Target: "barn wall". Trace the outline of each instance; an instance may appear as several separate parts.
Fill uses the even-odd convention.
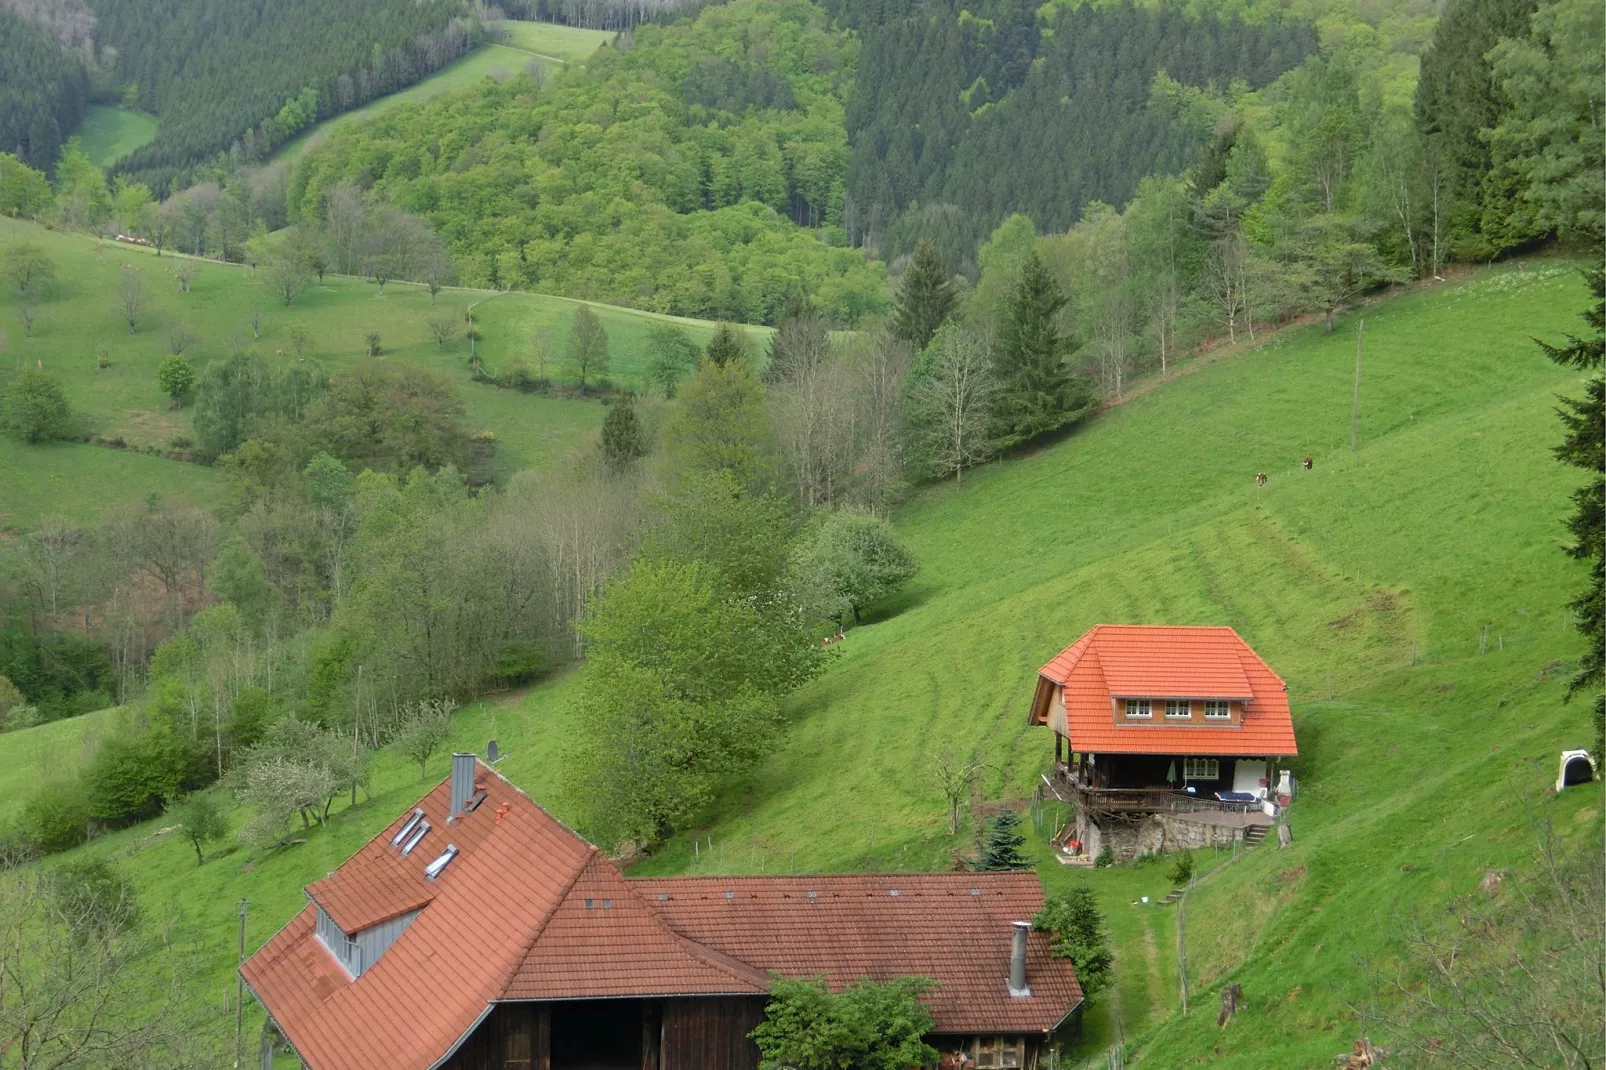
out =
[[[671,999],[664,1001],[662,1015],[662,1041],[660,1053],[660,1070],[757,1070],[761,1054],[748,1034],[764,1020],[765,997],[732,997],[726,998]]]
[[[550,1010],[546,1005],[531,1003],[497,1004],[487,1017],[444,1066],[442,1070],[550,1070]]]

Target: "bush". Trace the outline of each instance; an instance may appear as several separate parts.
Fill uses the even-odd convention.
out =
[[[26,804],[21,815],[20,828],[37,852],[49,854],[67,850],[87,841],[90,810],[81,782],[75,779],[48,783],[42,786]]]
[[[861,979],[838,993],[831,993],[822,979],[774,980],[764,1020],[751,1034],[763,1056],[763,1067],[791,1067],[797,1070],[836,1070],[847,1067],[869,1070],[898,1070],[935,1065],[939,1053],[923,1040],[934,1024],[929,1012],[918,1000],[920,994],[935,987],[931,980],[904,978],[882,983]]]
[[[1033,928],[1052,933],[1051,953],[1072,961],[1085,995],[1090,996],[1106,984],[1113,959],[1109,946],[1104,917],[1099,909],[1092,889],[1085,885],[1078,885],[1049,898],[1033,920]]]
[[[65,395],[57,382],[43,372],[35,369],[25,369],[14,377],[5,400],[3,414],[4,424],[30,444],[65,437],[70,411]]]
[[[1191,852],[1183,851],[1176,854],[1168,871],[1170,879],[1174,885],[1179,887],[1188,884],[1194,873],[1194,866]]]
[[[140,921],[139,905],[134,884],[111,863],[103,859],[83,859],[63,864],[50,873],[45,885],[52,910],[78,939],[102,938],[134,929]]]
[[[1095,868],[1106,868],[1114,865],[1114,856],[1112,846],[1106,843],[1101,849],[1095,860]]]
[[[166,724],[158,724],[137,733],[113,735],[101,744],[84,776],[86,799],[91,817],[112,824],[122,824],[157,816],[168,802],[177,797],[182,787],[205,775],[196,766],[196,748],[176,738]]]

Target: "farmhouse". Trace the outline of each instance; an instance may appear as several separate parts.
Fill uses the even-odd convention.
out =
[[[1095,859],[1107,845],[1118,860],[1158,850],[1189,848],[1235,841],[1259,843],[1293,793],[1292,777],[1277,762],[1297,754],[1285,684],[1231,627],[1099,625],[1041,667],[1028,723],[1051,727],[1055,734],[1054,788],[1077,812],[1072,853]]]
[[[771,976],[824,977],[834,990],[860,979],[931,978],[940,986],[923,997],[936,1025],[931,1041],[954,1067],[1034,1067],[1046,1041],[1078,1020],[1082,994],[1069,961],[1050,955],[1047,934],[1030,931],[1029,921],[1042,905],[1041,885],[1032,873],[733,877],[626,879],[607,858],[471,754],[458,754],[450,776],[334,872],[306,889],[308,905],[242,967],[242,976],[280,1034],[310,1070],[756,1070],[760,1054],[748,1034],[763,1018]],[[272,1057],[265,1033],[264,1067]]]

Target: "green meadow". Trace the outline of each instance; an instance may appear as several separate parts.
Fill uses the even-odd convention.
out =
[[[101,105],[91,105],[77,133],[82,140],[84,150],[97,166],[105,168],[123,156],[153,140],[157,130],[157,118],[124,108]]]
[[[608,32],[580,29],[548,23],[508,21],[500,24],[506,28],[508,44],[489,43],[407,88],[320,123],[278,148],[272,161],[293,163],[332,132],[350,123],[359,122],[397,106],[422,101],[445,92],[471,85],[488,76],[499,80],[524,71],[532,62],[551,71],[573,60],[584,59],[614,35]]]
[[[351,277],[328,276],[286,305],[243,266],[201,260],[189,292],[181,292],[172,274],[177,256],[0,219],[0,245],[26,240],[41,245],[58,264],[54,290],[26,338],[12,291],[0,291],[0,392],[20,367],[41,367],[61,380],[82,432],[158,450],[193,432],[189,409],[173,410],[157,386],[156,371],[174,326],[182,323],[201,340],[186,352],[198,368],[225,355],[232,341],[251,346],[272,360],[296,360],[289,333],[293,324],[306,328],[313,341],[304,356],[337,373],[368,360],[365,335],[379,331],[384,359],[433,368],[459,386],[471,427],[495,432],[497,474],[541,466],[588,442],[606,413],[600,400],[526,394],[472,381],[469,374],[469,343],[462,333],[442,347],[428,334],[430,318],[474,309],[487,369],[494,374],[515,356],[528,359],[533,329],[548,328],[561,357],[577,301],[530,294],[448,289],[433,304],[422,286],[392,281],[381,296],[375,284]],[[102,509],[152,494],[185,496],[199,504],[218,504],[221,480],[212,468],[78,443],[28,447],[8,438],[0,446],[0,526],[25,527],[45,511],[89,519]],[[712,335],[713,324],[593,304],[609,334],[613,382],[642,389],[648,328],[656,321],[678,322],[701,345]],[[140,272],[150,298],[133,335],[113,308],[124,272]],[[252,315],[260,308],[260,337],[253,340]],[[101,350],[108,356],[108,367],[98,367]],[[767,332],[753,328],[755,346]]]
[[[732,785],[699,826],[638,867],[640,873],[946,869],[973,848],[972,827],[951,838],[929,764],[940,754],[973,755],[988,763],[977,803],[1027,805],[1053,751],[1049,732],[1025,727],[1036,667],[1099,621],[1232,624],[1288,682],[1300,745],[1290,848],[1201,855],[1179,942],[1178,908],[1157,903],[1169,888],[1165,862],[1073,871],[1053,861],[1043,840],[1065,813],[1052,805],[1033,810],[1033,846],[1048,887],[1088,881],[1109,915],[1117,982],[1092,1004],[1073,1066],[1123,1042],[1132,1061],[1154,1067],[1326,1066],[1360,1034],[1351,1003],[1366,999],[1365,968],[1393,966],[1401,914],[1474,890],[1487,870],[1530,861],[1536,824],[1549,823],[1565,842],[1598,846],[1602,835],[1600,786],[1551,795],[1558,749],[1588,741],[1586,711],[1563,703],[1567,671],[1581,650],[1564,606],[1583,574],[1560,550],[1571,474],[1553,459],[1555,394],[1577,391],[1577,375],[1548,362],[1530,340],[1573,330],[1586,293],[1571,263],[1530,260],[1527,271],[1497,268],[1383,301],[1342,317],[1331,336],[1317,326],[1288,329],[1258,348],[1207,361],[1103,414],[1055,444],[919,492],[894,518],[923,566],[915,581],[850,632],[825,675],[792,699],[785,743],[744,782]],[[251,899],[250,947],[259,946],[304,903],[300,887],[328,872],[448,770],[444,754],[421,781],[416,767],[382,755],[373,794],[294,847],[262,855],[224,847],[197,869],[191,849],[150,823],[100,838],[77,852],[118,857],[153,910],[183,919],[210,952],[199,998],[222,1000],[231,985],[236,901]],[[480,751],[494,737],[507,755],[501,771],[565,820],[579,816],[561,781],[578,670],[524,691],[491,696],[457,714],[454,745]],[[1358,326],[1366,318],[1357,450],[1348,447]],[[1226,1030],[1214,1026],[1221,985],[1241,983],[1245,1007]],[[19,755],[37,729],[0,736],[0,756]],[[1190,1013],[1182,1016],[1178,944],[1183,948]]]

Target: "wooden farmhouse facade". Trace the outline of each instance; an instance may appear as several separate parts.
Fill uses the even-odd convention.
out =
[[[1076,829],[1067,842],[1072,853],[1095,859],[1107,846],[1118,860],[1158,850],[1191,848],[1236,840],[1259,842],[1293,794],[1292,778],[1282,763],[1298,754],[1285,684],[1232,628],[1223,627],[1100,625],[1087,632],[1040,669],[1028,723],[1052,728],[1055,736],[1055,789],[1077,809]]]
[[[1050,955],[1047,934],[1030,931],[1029,921],[1042,905],[1042,889],[1034,873],[719,877],[626,879],[608,858],[473,756],[454,755],[453,774],[324,880],[307,887],[308,905],[242,966],[242,977],[270,1016],[263,1066],[270,1060],[273,1030],[314,1070],[757,1070],[760,1052],[748,1035],[763,1019],[772,977],[823,977],[834,990],[860,979],[931,978],[939,986],[922,997],[935,1022],[932,1041],[949,1067],[1034,1067],[1047,1042],[1079,1021],[1082,994],[1069,961]]]

